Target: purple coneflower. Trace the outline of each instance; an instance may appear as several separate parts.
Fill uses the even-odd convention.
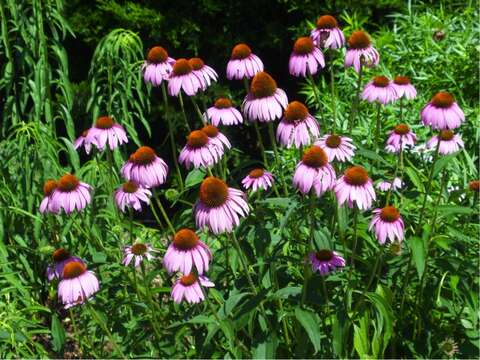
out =
[[[180,163],[185,165],[188,170],[192,165],[196,168],[202,167],[207,168],[212,166],[217,163],[224,153],[223,147],[217,147],[209,138],[206,133],[200,130],[194,130],[187,136],[187,143],[181,151],[178,159]]]
[[[421,110],[421,118],[424,125],[428,125],[437,130],[450,129],[454,129],[460,126],[465,120],[465,115],[451,94],[447,92],[438,92],[425,107]]]
[[[53,205],[52,200],[52,196],[54,191],[57,187],[57,183],[55,180],[49,179],[44,184],[43,189],[44,193],[44,197],[41,202],[39,209],[40,213],[42,213],[42,214],[46,212],[53,213],[58,213],[58,209],[55,208],[51,205]]]
[[[431,138],[427,143],[427,148],[432,149],[436,149],[438,142],[440,142],[438,150],[439,154],[446,155],[454,153],[458,151],[464,147],[464,143],[459,134],[455,134],[452,130],[441,130],[439,134]]]
[[[401,146],[403,150],[408,147],[414,147],[416,142],[416,135],[411,131],[410,127],[406,124],[402,123],[395,126],[393,130],[388,134],[387,144],[385,148],[387,152],[396,153],[400,151]]]
[[[204,179],[200,187],[199,195],[199,199],[194,206],[194,212],[197,227],[201,229],[206,227],[215,234],[232,231],[234,226],[238,226],[240,221],[240,217],[244,217],[248,215],[249,211],[248,205],[245,199],[245,194],[241,191],[233,188],[229,188],[223,180],[211,176]]]
[[[130,156],[128,161],[122,167],[121,172],[124,178],[129,181],[133,181],[139,185],[146,187],[155,187],[161,185],[165,182],[168,171],[168,166],[162,159],[158,157],[153,149],[147,146],[142,146]]]
[[[253,53],[248,45],[241,43],[235,46],[232,51],[230,60],[227,65],[227,79],[232,80],[232,79],[241,80],[245,78],[249,79],[254,77],[257,73],[263,71],[264,67],[262,62],[260,58]]]
[[[204,61],[200,58],[196,57],[188,60],[189,63],[193,70],[193,72],[201,81],[201,89],[205,91],[209,85],[213,82],[217,81],[218,76],[214,69],[204,63]]]
[[[267,190],[273,185],[274,179],[271,173],[260,168],[258,168],[250,171],[248,175],[242,180],[242,184],[246,190],[252,188],[253,191],[257,191],[257,189],[262,189]]]
[[[70,214],[75,210],[79,211],[85,208],[91,201],[90,191],[92,190],[91,186],[78,180],[78,178],[70,174],[66,174],[58,180],[57,185],[51,197],[51,205],[52,209],[59,210],[64,209],[65,213]]]
[[[154,259],[153,252],[156,252],[150,244],[138,243],[133,244],[135,245],[129,246],[124,247],[124,257],[121,263],[125,266],[129,266],[133,259],[134,261],[134,267],[138,267],[143,262],[144,258],[150,261]]]
[[[235,125],[239,124],[243,122],[243,118],[241,114],[232,104],[231,100],[224,98],[218,98],[215,102],[213,107],[208,108],[204,116],[205,119],[210,121],[214,126],[219,126],[220,124],[227,125]]]
[[[377,50],[371,45],[371,41],[369,37],[365,32],[361,31],[354,31],[348,40],[348,48],[346,53],[345,62],[345,67],[353,66],[356,72],[358,73],[362,65],[370,67],[378,65],[379,61],[379,54]]]
[[[151,191],[138,185],[138,184],[133,181],[128,181],[116,190],[114,196],[117,207],[123,212],[126,212],[126,208],[132,208],[137,211],[142,211],[142,201],[147,205],[150,203]]]
[[[165,267],[169,273],[179,271],[184,274],[190,274],[194,266],[198,274],[201,275],[208,271],[210,262],[212,258],[211,252],[207,245],[201,241],[196,233],[189,229],[180,229],[175,235],[172,242],[169,246],[164,257],[163,262]]]
[[[229,149],[231,148],[231,144],[225,135],[222,134],[218,129],[218,128],[212,125],[206,125],[200,130],[203,132],[208,136],[210,142],[220,150],[217,151],[221,151],[221,152],[223,156],[224,148]]]
[[[354,155],[354,151],[356,148],[352,143],[352,138],[332,134],[330,135],[326,135],[324,136],[313,144],[320,147],[327,153],[330,163],[335,160],[342,162],[350,161]]]
[[[62,279],[58,285],[58,295],[59,301],[63,304],[65,309],[67,309],[76,305],[83,303],[93,296],[99,289],[99,283],[94,273],[88,270],[84,262],[71,261],[71,262],[66,263],[63,269]]]
[[[68,253],[68,251],[63,248],[60,248],[55,250],[52,254],[54,264],[48,266],[46,271],[47,275],[48,281],[51,281],[55,279],[61,280],[63,273],[64,266],[71,261],[75,261],[79,262],[84,263],[80,258],[72,256]]]
[[[97,119],[94,126],[88,131],[87,139],[93,144],[101,151],[103,151],[108,141],[109,149],[113,150],[123,143],[128,143],[128,139],[124,128],[120,125],[114,122],[113,118],[109,116],[102,116]]]
[[[298,77],[305,77],[309,75],[313,75],[317,73],[319,68],[325,67],[325,63],[323,55],[320,49],[315,46],[312,39],[309,37],[301,37],[296,40],[289,61],[289,71],[291,75]]]
[[[403,241],[404,235],[404,223],[399,211],[395,207],[391,206],[387,206],[381,209],[376,209],[372,211],[374,215],[371,222],[370,221],[369,230],[375,229],[375,233],[376,237],[380,244],[384,245],[387,239],[394,243],[396,238],[399,242]]]
[[[336,179],[336,175],[334,169],[328,162],[328,157],[324,150],[317,146],[313,146],[304,151],[301,161],[297,164],[293,179],[293,185],[300,190],[301,193],[308,194],[313,187],[317,196],[320,197],[325,192],[334,188]]]
[[[393,185],[393,190],[401,189],[403,185],[403,181],[399,178],[397,177],[392,180],[394,181],[380,181],[376,186],[379,190],[384,192],[389,191],[392,187]]]
[[[307,107],[299,101],[294,101],[288,104],[285,110],[284,115],[278,126],[276,136],[280,144],[289,148],[294,144],[297,149],[303,146],[310,145],[312,141],[312,138],[317,138],[319,135],[319,128],[318,123],[313,116],[309,114]]]
[[[254,77],[251,83],[250,90],[245,99],[242,105],[243,111],[247,118],[251,121],[269,122],[281,117],[284,109],[288,106],[288,99],[286,94],[282,89],[278,88],[274,79],[267,72],[259,72]]]
[[[323,249],[316,252],[312,252],[308,255],[311,262],[313,272],[319,272],[323,276],[329,274],[329,273],[345,266],[346,263],[343,257],[342,257],[335,252],[327,249]]]
[[[444,353],[442,354],[446,355],[449,358],[453,358],[455,355],[459,353],[459,349],[458,345],[453,338],[449,337],[442,341],[439,345],[440,350]]]
[[[167,80],[175,62],[173,58],[169,57],[167,51],[163,47],[159,46],[155,46],[149,50],[147,56],[147,60],[143,63],[142,69],[144,72],[144,78],[145,82],[150,83],[154,86],[158,86],[163,82],[161,81]]]
[[[373,201],[376,200],[376,195],[372,184],[372,180],[370,179],[366,170],[360,166],[354,166],[345,170],[344,175],[336,182],[335,191],[337,200],[340,206],[347,202],[349,207],[352,208],[355,201],[357,207],[361,210],[365,210],[371,207]]]
[[[375,76],[365,87],[362,93],[362,99],[366,100],[372,103],[377,101],[385,105],[394,101],[397,99],[395,89],[392,83],[387,77],[383,76]]]
[[[201,286],[206,287],[215,287],[214,283],[210,281],[207,277],[193,274],[183,275],[183,276],[177,280],[172,289],[171,294],[172,298],[176,303],[180,303],[184,299],[190,304],[194,303],[198,303],[204,300],[205,296]]]
[[[411,83],[409,78],[405,76],[396,76],[393,81],[392,87],[393,86],[394,87],[396,94],[397,98],[405,97],[406,99],[410,100],[415,98],[417,93],[415,88]]]
[[[316,46],[322,48],[326,48],[337,49],[342,48],[345,44],[345,38],[343,33],[341,29],[339,28],[337,20],[333,16],[329,15],[323,15],[317,19],[316,28],[311,31],[311,36]]]
[[[171,96],[178,96],[182,88],[186,95],[190,96],[194,96],[200,89],[203,89],[204,79],[195,73],[194,73],[191,65],[187,59],[181,58],[176,61],[170,74],[168,84],[168,91]]]
[[[84,150],[85,150],[86,154],[89,154],[91,150],[91,145],[92,145],[90,140],[88,137],[89,130],[88,129],[84,131],[83,131],[81,135],[75,140],[74,145],[74,149],[77,150],[81,147],[83,146]]]

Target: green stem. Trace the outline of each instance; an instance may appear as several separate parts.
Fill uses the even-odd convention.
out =
[[[375,137],[375,150],[378,150],[378,146],[381,128],[381,104],[382,103],[378,102],[377,107],[377,111]]]
[[[92,316],[97,323],[102,329],[105,333],[116,350],[121,356],[121,358],[127,359],[125,358],[127,358],[115,340],[112,334],[105,323],[100,317],[96,311],[90,303],[87,303],[87,307],[89,310]]]
[[[189,132],[191,132],[191,129],[189,124],[188,121],[185,110],[184,105],[182,92],[180,90],[179,95],[179,100],[181,108],[182,113],[186,127]]]
[[[332,134],[335,134],[336,130],[337,114],[336,103],[335,82],[334,74],[333,70],[333,62],[332,62],[329,68],[330,68],[330,85],[331,89],[332,105],[332,112],[333,116],[332,125]]]
[[[280,175],[280,176],[282,183],[285,196],[289,196],[287,187],[286,182],[284,177],[284,173],[280,167],[280,158],[277,147],[272,123],[270,121],[268,124],[268,128],[269,134],[274,152],[275,158],[275,162],[277,171]]]
[[[396,163],[395,170],[393,176],[392,182],[391,182],[389,191],[388,191],[385,203],[387,207],[389,204],[390,198],[393,191],[394,183],[395,180],[397,175],[400,164],[403,162],[403,137],[401,137],[400,140],[400,161],[397,161]]]
[[[358,211],[355,207],[354,209],[353,220],[353,242],[351,258],[351,271],[354,267],[354,261],[357,244],[358,237],[357,234],[357,223]]]
[[[146,272],[144,263],[142,261],[140,264],[142,273],[145,290],[145,293],[146,299],[150,307],[151,313],[151,323],[157,339],[157,341],[161,341],[162,337],[161,338],[160,332],[157,327],[157,323],[161,323],[158,320],[156,316],[156,310],[159,310],[158,304],[156,304],[153,300],[152,295],[150,291],[150,285],[147,280]],[[154,306],[157,305],[157,307]]]
[[[363,71],[363,66],[361,63],[360,68],[360,70],[359,70],[357,82],[356,93],[352,103],[352,107],[349,120],[349,135],[351,136],[354,125],[358,111],[358,107],[359,103],[361,88],[362,79]]]
[[[206,125],[206,119],[204,118],[202,113],[200,109],[193,96],[189,98],[191,99],[191,100],[196,112],[200,119],[201,123],[203,126]]]
[[[175,230],[164,208],[159,198],[158,194],[156,190],[153,190],[154,194],[154,197],[159,208],[164,218],[164,219],[168,226],[173,236],[174,234],[175,236]]]
[[[253,121],[254,126],[258,141],[258,145],[259,145],[263,160],[265,168],[268,168],[269,166],[267,159],[263,142],[258,124],[258,122],[257,121]]]
[[[321,125],[323,116],[322,115],[322,109],[319,92],[317,86],[313,77],[307,69],[307,74],[309,81],[310,79],[311,84],[314,94],[315,100],[317,104],[319,111],[319,120],[320,121],[318,121]],[[322,127],[319,127],[319,131],[321,128]]]
[[[175,143],[174,134],[174,128],[172,124],[169,112],[168,100],[165,82],[162,82],[162,92],[163,100],[165,108],[165,117],[167,121],[169,134],[170,143],[172,155],[177,174],[180,187],[180,190],[183,191],[184,189],[183,180],[177,157],[177,151]]]

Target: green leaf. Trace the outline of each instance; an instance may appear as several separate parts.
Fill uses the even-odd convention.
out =
[[[66,336],[65,331],[62,324],[59,320],[57,315],[53,313],[52,317],[51,326],[52,342],[54,351],[58,353],[62,350],[65,343]]]
[[[276,291],[272,296],[275,299],[285,299],[291,296],[295,296],[300,294],[302,290],[301,287],[297,287],[290,286],[283,288]]]
[[[315,349],[315,355],[321,348],[320,343],[321,337],[319,323],[320,325],[320,321],[317,315],[309,310],[304,310],[299,307],[295,307],[295,316],[307,333],[308,336]]]
[[[357,152],[358,155],[365,157],[372,160],[380,162],[385,165],[390,167],[392,165],[388,162],[382,157],[374,152],[373,151],[361,148],[359,148],[359,149]]]
[[[453,159],[457,156],[458,152],[456,153],[439,158],[435,163],[433,173],[433,179],[434,177],[435,179],[442,169],[450,163],[451,163]]]
[[[368,324],[369,322],[367,313],[360,320],[360,326],[354,325],[354,347],[358,354],[361,359],[368,358],[369,348]]]
[[[203,170],[199,169],[195,169],[191,171],[190,171],[187,176],[185,182],[185,187],[187,188],[192,187],[202,182],[204,177],[205,177],[205,173]]]
[[[278,339],[273,332],[272,332],[267,339],[261,342],[255,347],[253,351],[252,358],[257,359],[272,359],[276,358],[276,350],[278,346]]]
[[[415,187],[418,191],[422,192],[424,191],[424,187],[423,183],[420,179],[416,171],[417,170],[410,167],[406,167],[405,170],[406,173],[412,182],[415,186]]]
[[[452,205],[439,205],[437,208],[439,213],[445,215],[462,214],[469,215],[475,212],[475,210],[471,208],[467,207]]]
[[[74,148],[72,143],[67,139],[63,137],[59,138],[62,139],[65,143],[69,158],[69,161],[73,168],[76,173],[80,168],[80,161],[78,153]]]
[[[421,238],[417,237],[413,237],[410,241],[410,246],[412,250],[412,254],[414,263],[416,267],[419,277],[421,277],[424,271],[425,267],[425,261],[426,251],[423,240]]]

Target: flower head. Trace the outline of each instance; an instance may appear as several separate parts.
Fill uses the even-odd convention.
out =
[[[474,192],[480,192],[480,180],[473,180],[469,182],[469,190],[473,191]]]
[[[133,181],[139,185],[146,187],[155,187],[163,184],[166,180],[168,170],[168,166],[162,159],[158,157],[153,149],[147,146],[142,146],[135,151],[129,158],[129,159],[123,166],[121,170],[123,177],[129,181]]]
[[[404,235],[404,223],[399,211],[395,207],[391,206],[387,206],[381,209],[377,209],[373,210],[374,215],[371,222],[370,221],[369,230],[371,230],[374,228],[376,237],[380,244],[384,245],[387,239],[391,242],[397,241],[399,242],[403,241]]]
[[[293,185],[303,194],[308,194],[313,187],[317,196],[320,197],[325,192],[334,188],[336,179],[335,171],[328,161],[328,157],[324,150],[317,146],[313,146],[304,151],[301,161],[297,164],[293,179]]]
[[[400,178],[396,177],[392,180],[394,181],[381,181],[375,186],[381,191],[385,192],[389,191],[393,186],[393,190],[401,189],[403,185],[403,181]]]
[[[257,168],[250,171],[248,175],[242,180],[242,184],[247,191],[250,187],[253,191],[257,191],[259,189],[267,190],[273,185],[274,181],[273,175],[269,172],[261,168]]]
[[[348,40],[348,47],[345,59],[345,67],[353,66],[356,72],[359,73],[361,65],[370,67],[378,65],[379,61],[379,54],[377,50],[371,45],[371,41],[369,37],[365,32],[361,31],[354,31]]]
[[[138,242],[130,246],[126,246],[124,249],[124,257],[121,263],[125,266],[129,266],[133,259],[134,261],[134,266],[137,268],[142,263],[145,258],[150,261],[155,258],[152,253],[156,252],[150,244],[146,244]]]
[[[116,190],[114,196],[116,205],[122,212],[126,212],[126,208],[132,208],[137,211],[142,211],[142,202],[147,205],[150,203],[151,191],[139,185],[133,181],[128,181]]]
[[[51,209],[60,211],[62,209],[68,214],[72,213],[75,210],[80,211],[86,207],[91,201],[91,197],[90,193],[92,189],[90,185],[82,182],[75,176],[70,174],[66,174],[58,180],[57,185],[51,196]]]
[[[201,287],[215,287],[214,283],[210,281],[207,277],[190,273],[179,278],[174,285],[171,292],[171,296],[176,303],[180,303],[184,299],[191,304],[200,302],[204,300],[205,296]]]
[[[278,126],[276,136],[280,144],[289,148],[293,145],[297,148],[311,144],[313,138],[317,138],[319,134],[319,128],[318,123],[312,115],[310,115],[307,108],[302,102],[294,101],[289,103]]]
[[[410,100],[415,98],[417,93],[415,88],[411,83],[410,78],[409,78],[405,76],[396,76],[393,81],[393,86],[395,90],[398,99],[399,98],[404,97],[409,100]]]
[[[53,207],[52,196],[54,191],[57,187],[58,186],[57,181],[56,181],[52,179],[48,179],[44,184],[43,189],[44,193],[44,197],[40,205],[39,210],[42,214],[46,212],[53,213],[58,213],[58,209],[57,209]]]
[[[453,129],[458,128],[465,119],[465,115],[451,94],[447,92],[438,92],[431,100],[421,111],[421,118],[424,125],[428,125],[437,130]]]
[[[319,272],[323,276],[328,274],[338,269],[344,267],[346,263],[344,258],[339,255],[334,251],[323,249],[316,252],[310,252],[309,257],[311,263],[313,272]]]
[[[178,271],[185,274],[190,274],[194,266],[196,271],[200,275],[201,275],[208,271],[210,262],[212,258],[211,252],[207,245],[200,240],[198,236],[193,230],[187,229],[180,229],[175,235],[172,242],[169,246],[163,260],[164,265],[168,272],[170,273]]]
[[[76,305],[83,303],[93,296],[99,289],[99,284],[98,280],[93,272],[88,270],[84,262],[70,261],[64,265],[62,279],[58,285],[58,296],[59,300],[64,306],[67,309]]]
[[[201,89],[205,91],[209,85],[213,82],[217,81],[218,76],[214,69],[209,66],[205,64],[201,58],[196,57],[188,60],[189,63],[193,70],[193,74],[197,75],[197,76],[201,81]]]
[[[369,178],[368,173],[362,166],[353,166],[346,170],[341,178],[336,181],[335,191],[338,203],[341,207],[346,201],[351,208],[355,202],[359,210],[365,210],[371,207],[374,200],[376,200],[376,196],[371,179]]]
[[[173,68],[169,76],[168,87],[168,91],[171,96],[178,96],[181,90],[183,90],[187,96],[192,96],[196,94],[199,90],[203,88],[205,81],[198,72],[196,74],[194,71],[191,64],[187,59],[181,58],[174,63]]]
[[[431,149],[435,149],[438,144],[438,152],[442,155],[446,155],[454,153],[458,151],[464,147],[464,143],[459,134],[455,134],[452,130],[441,130],[439,134],[431,138],[427,143],[427,148]]]
[[[232,50],[231,57],[227,65],[227,79],[232,80],[232,79],[241,80],[245,78],[250,79],[254,77],[256,73],[263,71],[264,67],[262,62],[259,57],[253,54],[249,46],[243,43],[239,43]]]
[[[84,130],[80,136],[75,140],[74,145],[74,149],[77,150],[81,147],[83,146],[84,149],[87,154],[89,154],[91,150],[91,142],[89,138],[88,137],[89,129],[85,130]]]
[[[243,122],[243,118],[241,114],[233,105],[230,99],[226,98],[218,98],[215,102],[213,107],[208,108],[204,116],[205,119],[210,121],[212,125],[217,126],[217,128],[220,124],[227,125],[235,125],[239,124]]]
[[[200,130],[194,130],[187,136],[187,143],[181,151],[179,157],[179,163],[183,164],[189,169],[192,165],[196,168],[202,167],[207,168],[212,166],[217,163],[224,153],[223,147],[218,147],[211,141],[206,133]]]
[[[298,77],[305,77],[309,75],[313,75],[317,73],[319,69],[325,67],[325,63],[323,55],[320,49],[315,46],[313,40],[309,37],[301,37],[296,40],[289,61],[289,71],[291,75]]]
[[[312,30],[310,35],[314,42],[316,46],[322,48],[326,48],[337,49],[342,48],[345,44],[345,38],[343,33],[341,29],[339,28],[337,20],[333,16],[329,15],[323,15],[318,18],[316,24],[316,28]]]
[[[327,134],[314,143],[314,145],[321,147],[327,154],[330,162],[335,160],[343,162],[351,161],[354,155],[354,151],[356,148],[352,143],[352,139],[348,137],[336,135],[337,134]]]
[[[88,132],[87,139],[90,143],[95,145],[100,151],[103,151],[107,143],[110,149],[113,150],[123,143],[128,143],[128,139],[125,131],[123,127],[115,122],[112,117],[108,116],[100,116],[96,121],[94,125]]]
[[[383,76],[375,76],[365,87],[362,93],[362,99],[366,100],[372,103],[376,101],[380,102],[381,104],[385,105],[394,101],[397,99],[397,96],[392,82],[387,77]]]
[[[206,227],[215,234],[232,231],[234,226],[238,226],[240,221],[240,217],[244,217],[248,215],[249,211],[248,205],[245,199],[245,195],[242,191],[228,187],[226,183],[222,180],[214,177],[208,177],[201,183],[199,194],[199,198],[194,207],[195,220],[198,228],[202,228]]]
[[[63,271],[64,267],[68,262],[75,261],[83,263],[83,260],[75,256],[71,256],[67,250],[63,248],[59,248],[52,252],[53,265],[49,265],[46,270],[48,281],[51,281],[55,279],[61,280],[63,275]]]
[[[244,113],[250,121],[269,122],[281,117],[284,109],[288,106],[288,100],[287,96],[283,90],[277,87],[275,80],[266,72],[260,72],[256,74],[251,83],[250,91],[245,98],[242,107]]]
[[[222,134],[218,129],[218,128],[212,125],[206,125],[200,130],[208,136],[209,140],[222,154],[225,149],[229,149],[231,148],[231,144],[225,135]]]
[[[459,349],[457,344],[454,340],[453,338],[447,338],[439,344],[441,350],[446,356],[450,358],[455,356],[455,354],[459,353]]]
[[[397,153],[400,152],[400,148],[414,147],[416,142],[416,135],[411,131],[410,127],[406,124],[402,123],[395,126],[392,131],[388,135],[387,144],[385,148],[387,152]]]
[[[161,81],[167,80],[175,62],[173,58],[169,57],[167,51],[163,47],[159,46],[155,46],[149,50],[147,55],[147,59],[142,66],[142,70],[144,71],[144,79],[146,83],[150,83],[154,86],[158,86],[163,82]]]

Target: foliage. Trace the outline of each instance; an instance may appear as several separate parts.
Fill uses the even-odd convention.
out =
[[[128,357],[203,358],[211,357],[264,358],[327,358],[446,357],[441,344],[450,337],[459,345],[457,357],[476,358],[479,352],[478,255],[478,195],[468,191],[468,181],[478,178],[479,145],[477,8],[453,1],[437,6],[396,1],[356,2],[354,10],[350,1],[337,1],[323,6],[314,1],[293,0],[238,2],[206,1],[167,3],[126,1],[70,2],[66,13],[61,0],[4,1],[0,2],[2,44],[0,48],[2,129],[0,175],[0,357]],[[208,276],[217,285],[208,291],[208,302],[174,305],[170,295],[173,278],[162,268],[161,260],[171,239],[168,225],[156,216],[164,207],[175,228],[194,227],[192,207],[198,197],[198,186],[207,174],[202,170],[180,171],[186,188],[182,189],[172,159],[185,143],[186,130],[177,98],[169,98],[170,129],[160,91],[144,84],[141,69],[146,49],[162,40],[177,57],[199,54],[221,74],[234,42],[247,40],[287,87],[289,99],[305,100],[321,124],[323,134],[330,128],[335,109],[338,121],[338,132],[346,133],[358,76],[350,69],[343,70],[344,50],[326,55],[327,68],[317,79],[321,99],[318,105],[311,82],[289,78],[285,64],[292,45],[290,40],[305,33],[317,15],[329,11],[337,15],[347,36],[359,28],[368,28],[381,55],[380,66],[367,69],[364,80],[379,74],[410,76],[418,91],[417,100],[406,104],[403,115],[423,144],[434,133],[419,123],[419,111],[438,90],[452,91],[468,120],[460,127],[466,149],[435,162],[422,152],[406,152],[403,170],[404,189],[391,195],[406,224],[406,238],[401,248],[380,246],[368,227],[371,211],[355,214],[346,207],[337,208],[334,195],[329,193],[318,199],[298,195],[289,183],[300,155],[296,149],[280,149],[278,158],[271,148],[266,127],[261,130],[280,193],[249,193],[250,214],[230,236],[199,232],[201,239],[211,247],[214,257]],[[143,144],[150,144],[170,166],[169,181],[157,191],[150,208],[130,218],[115,207],[111,194],[122,182],[119,169],[131,152]],[[67,311],[58,303],[56,283],[48,283],[45,273],[53,249],[64,246],[83,259],[99,278],[101,289],[89,303]],[[93,201],[84,211],[70,215],[42,215],[38,212],[44,180],[61,176],[70,171],[95,188]],[[397,168],[397,157],[372,146],[376,107],[361,101],[353,137],[358,149],[354,162],[366,167],[373,180],[391,179]],[[247,172],[262,163],[253,126],[247,125],[220,129],[234,144],[224,165],[228,184],[236,189]],[[73,148],[74,139],[100,115],[110,114],[126,128],[131,143],[119,150],[86,154]],[[346,270],[324,277],[312,273],[305,258],[309,249],[334,248],[348,260]],[[82,82],[72,84],[67,52],[74,34],[92,47],[92,58]],[[138,270],[121,265],[123,247],[137,241],[151,243],[158,251],[157,258]],[[209,105],[216,95],[230,94],[238,106],[245,95],[240,85],[221,80],[199,98]],[[382,114],[382,136],[400,120],[399,107],[389,105]],[[188,122],[201,126],[193,105],[185,101]],[[332,102],[330,66],[334,77],[336,104]],[[177,148],[165,149],[170,135]],[[269,21],[275,10],[283,21]],[[433,35],[440,29],[446,36],[440,40]],[[286,178],[287,196],[279,184]],[[257,28],[248,19],[258,15]],[[378,206],[385,203],[385,195],[379,195]],[[427,200],[425,212],[421,211],[423,197]],[[358,236],[357,253],[351,248]],[[195,17],[178,16],[195,12]],[[431,167],[432,185],[428,192]]]

